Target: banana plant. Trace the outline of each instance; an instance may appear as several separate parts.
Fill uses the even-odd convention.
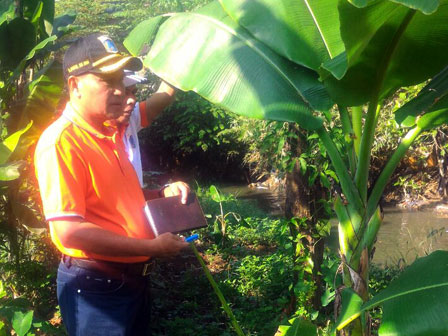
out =
[[[129,34],[124,43],[131,53],[144,56],[144,64],[167,82],[185,91],[192,90],[210,101],[241,115],[257,118],[295,122],[308,131],[316,133],[322,141],[333,164],[342,192],[334,197],[334,209],[339,221],[339,241],[344,283],[363,303],[368,301],[369,265],[376,236],[382,222],[379,201],[389,178],[407,150],[421,133],[448,122],[447,74],[448,58],[448,0],[256,0],[219,0],[195,12],[166,14],[143,21]],[[378,179],[369,185],[370,158],[378,119],[384,104],[399,88],[424,82],[433,79],[416,98],[398,111],[396,120],[407,132],[388,161]],[[328,109],[337,106],[345,138],[343,153],[328,131]],[[344,333],[354,335],[366,335],[370,334],[368,314],[363,310],[352,322],[344,324]],[[417,335],[411,331],[404,334],[399,331],[388,335]],[[424,319],[424,314],[413,317]]]
[[[53,115],[63,87],[62,73],[60,64],[54,60],[53,52],[62,45],[55,42],[69,31],[76,16],[69,14],[54,18],[54,0],[26,1],[6,0],[1,8],[5,11],[0,12],[0,179],[0,233],[5,244],[9,246],[8,260],[19,270],[24,243],[30,232],[40,233],[46,228],[45,222],[40,219],[35,204],[30,200],[34,189],[22,173],[32,168],[25,169],[29,163],[30,150],[38,135],[49,122]]]

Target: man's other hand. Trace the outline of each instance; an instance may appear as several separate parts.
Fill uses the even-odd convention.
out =
[[[166,197],[181,195],[181,200],[182,204],[186,204],[187,200],[188,193],[190,192],[190,187],[185,183],[180,181],[169,184],[163,190],[163,196]]]

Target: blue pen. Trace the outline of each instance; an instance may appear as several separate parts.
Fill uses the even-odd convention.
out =
[[[198,239],[199,237],[199,235],[197,234],[195,234],[190,236],[186,238],[185,237],[185,242],[189,242],[187,243],[193,242],[193,241]]]

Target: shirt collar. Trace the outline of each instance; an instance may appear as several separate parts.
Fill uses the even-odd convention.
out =
[[[111,131],[111,134],[109,135],[102,133],[89,124],[76,110],[71,104],[72,103],[68,102],[63,112],[62,116],[64,117],[77,126],[90,133],[101,139],[106,139],[113,140],[114,137],[116,137],[116,133],[118,133],[118,129],[109,123],[105,123],[104,126]]]

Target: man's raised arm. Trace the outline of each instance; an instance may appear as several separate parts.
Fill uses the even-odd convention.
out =
[[[176,90],[174,87],[162,81],[160,86],[158,90],[146,100],[146,113],[148,124],[151,124],[160,113],[168,106],[174,101]]]

